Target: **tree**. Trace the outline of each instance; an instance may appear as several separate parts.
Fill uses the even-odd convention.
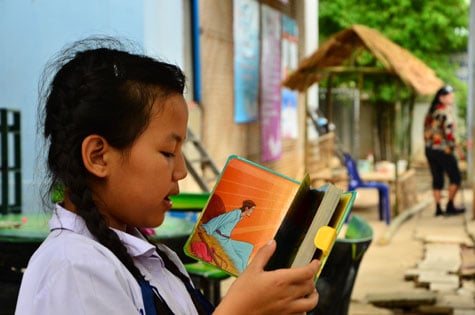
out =
[[[419,58],[432,68],[443,81],[452,83],[458,91],[458,104],[462,106],[461,115],[465,113],[466,84],[462,83],[456,76],[455,72],[458,65],[451,62],[450,58],[453,54],[467,51],[469,15],[469,4],[467,0],[402,0],[398,1],[384,0],[361,1],[357,0],[319,0],[319,21],[320,41],[324,41],[329,37],[338,32],[355,24],[362,24],[377,30],[394,42],[403,47]],[[382,98],[387,100],[388,92]]]

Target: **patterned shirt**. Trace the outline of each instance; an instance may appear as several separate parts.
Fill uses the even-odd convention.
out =
[[[432,114],[428,113],[425,118],[424,127],[424,137],[425,147],[435,150],[441,150],[451,154],[454,150],[455,144],[455,119],[450,107],[443,104],[438,104]]]

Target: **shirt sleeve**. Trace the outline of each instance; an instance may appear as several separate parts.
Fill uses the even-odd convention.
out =
[[[86,257],[82,260],[71,262],[67,260],[48,274],[47,279],[36,291],[28,307],[23,303],[23,307],[15,314],[32,314],[39,315],[62,314],[75,315],[84,314],[140,314],[140,310],[143,306],[143,302],[134,297],[133,290],[127,278],[123,276],[123,272],[106,261]]]

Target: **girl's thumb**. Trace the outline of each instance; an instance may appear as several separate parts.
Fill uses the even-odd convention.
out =
[[[265,266],[268,262],[270,258],[273,254],[274,253],[276,248],[276,244],[275,240],[270,240],[270,241],[260,248],[254,257],[252,261],[249,266],[249,267],[253,268],[257,268],[261,270],[263,270]]]

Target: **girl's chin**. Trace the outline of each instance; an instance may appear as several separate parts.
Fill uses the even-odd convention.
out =
[[[141,224],[140,229],[153,229],[158,227],[162,225],[165,219],[165,215],[164,213],[162,214],[158,214],[152,217],[149,217],[146,221]]]
[[[161,207],[153,209],[148,210],[148,214],[146,220],[142,221],[141,228],[156,228],[163,224],[164,221],[166,216],[166,212],[170,209],[167,208],[162,205]]]
[[[154,218],[153,219],[151,223],[153,224],[149,225],[155,228],[161,226],[163,223],[165,218],[163,214],[162,216]]]

